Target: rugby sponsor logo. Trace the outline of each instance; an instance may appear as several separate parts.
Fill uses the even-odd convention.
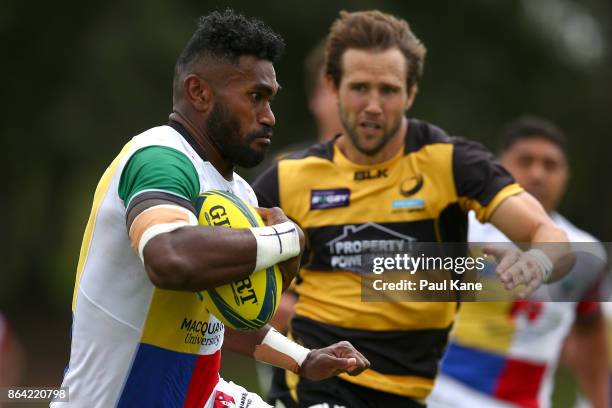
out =
[[[405,253],[411,251],[416,238],[403,234],[376,223],[367,223],[360,225],[344,225],[342,234],[326,243],[329,253],[329,263],[332,269],[349,270],[357,272],[362,272],[365,265],[362,255],[373,254],[390,254]]]
[[[209,224],[216,226],[226,226],[232,228],[227,214],[226,208],[221,205],[217,205],[212,207],[211,207],[209,211],[205,215]]]
[[[356,181],[369,180],[383,178],[388,178],[388,169],[376,169],[378,170],[371,169],[373,170],[357,171],[354,174],[354,180]]]
[[[314,210],[317,209],[326,209],[344,207],[349,206],[350,198],[350,190],[347,188],[339,188],[337,189],[329,189],[311,190],[311,202],[310,209]]]
[[[185,344],[198,344],[202,346],[209,346],[220,347],[223,340],[222,334],[224,333],[224,325],[217,320],[213,321],[203,321],[195,319],[190,319],[185,317],[180,326],[180,330],[187,332],[184,341]]]
[[[253,401],[249,394],[244,392],[241,394],[239,408],[248,408],[252,405]]]
[[[243,305],[246,303],[255,304],[259,303],[257,297],[251,281],[249,277],[244,278],[246,279],[239,280],[231,283],[231,288],[234,296],[234,300],[237,306]]]
[[[425,206],[425,200],[416,198],[414,199],[404,199],[394,200],[392,203],[392,210],[405,209],[409,209],[412,211],[423,210]]]

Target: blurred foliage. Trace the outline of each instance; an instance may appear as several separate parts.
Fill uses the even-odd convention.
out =
[[[556,121],[570,137],[571,185],[561,210],[572,220],[603,240],[612,240],[612,190],[609,184],[612,118],[612,4],[607,0],[542,0],[536,8],[530,0],[517,1],[409,2],[378,0],[285,2],[263,1],[153,1],[26,2],[4,0],[0,17],[0,37],[3,41],[1,145],[4,156],[0,169],[10,178],[0,201],[5,216],[1,224],[2,271],[0,277],[0,305],[9,315],[42,308],[67,320],[79,248],[97,180],[117,152],[132,136],[152,126],[165,123],[171,108],[171,82],[174,62],[195,27],[198,16],[227,6],[262,19],[285,37],[288,47],[276,70],[283,89],[273,106],[277,120],[274,143],[276,148],[315,137],[314,125],[308,113],[303,88],[303,60],[310,47],[324,36],[339,10],[381,9],[405,18],[429,49],[424,75],[411,115],[433,122],[450,132],[476,139],[492,147],[499,127],[522,112],[542,115]],[[261,169],[240,170],[250,180]]]

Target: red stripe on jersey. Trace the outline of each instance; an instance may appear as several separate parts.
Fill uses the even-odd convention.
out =
[[[582,301],[577,304],[576,311],[578,315],[582,317],[582,316],[589,315],[596,312],[600,310],[600,306],[599,302],[589,301]]]
[[[539,408],[538,396],[540,389],[546,366],[545,365],[510,359],[508,359],[502,371],[495,389],[494,394],[497,398],[514,403],[525,408]]]
[[[208,400],[219,380],[219,372],[221,364],[221,350],[217,350],[214,354],[208,355],[202,355],[198,356],[193,370],[191,379],[183,407],[184,408],[201,408]]]

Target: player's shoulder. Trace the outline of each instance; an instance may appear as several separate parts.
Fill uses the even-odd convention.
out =
[[[408,131],[406,136],[405,153],[409,153],[417,151],[428,145],[451,145],[455,153],[461,156],[480,157],[490,160],[492,156],[490,152],[485,146],[478,142],[467,138],[449,133],[440,127],[423,120],[410,118],[409,121]]]
[[[144,147],[157,145],[171,147],[177,149],[181,149],[183,145],[180,134],[170,126],[166,125],[162,125],[151,128],[133,137],[132,142],[136,150]]]
[[[207,163],[206,158],[198,153],[186,136],[172,126],[168,125],[163,125],[151,128],[133,137],[128,144],[130,146],[128,153],[125,158],[125,161],[132,161],[137,157],[151,165],[151,164],[165,166],[168,162],[174,165],[187,166],[191,174],[191,167],[197,174],[205,170],[206,166],[202,166],[202,162]]]
[[[338,135],[332,139],[322,142],[315,143],[297,150],[295,150],[285,155],[278,161],[295,160],[302,160],[310,158],[317,158],[332,161],[334,153],[334,144],[337,139],[340,135]]]
[[[455,138],[451,137],[445,130],[424,120],[413,118],[408,119],[408,127],[404,146],[405,153],[409,153],[417,151],[428,145],[437,144],[453,144]]]

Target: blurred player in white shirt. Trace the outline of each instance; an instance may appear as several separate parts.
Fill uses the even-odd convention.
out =
[[[582,390],[593,407],[608,407],[608,370],[605,328],[600,303],[594,302],[593,291],[599,291],[606,258],[603,246],[591,235],[579,229],[558,213],[556,209],[566,189],[569,171],[564,149],[566,140],[556,126],[540,118],[525,117],[512,122],[502,133],[500,161],[522,187],[538,199],[557,226],[565,230],[571,242],[589,242],[593,244],[576,244],[590,251],[584,258],[579,257],[572,273],[560,281],[539,289],[541,299],[572,300],[572,302],[554,302],[518,300],[502,303],[463,303],[433,392],[428,401],[428,407],[549,407],[551,402],[552,381],[565,338],[569,335],[571,346],[568,358]],[[470,219],[469,241],[474,243],[485,242],[509,242],[507,238],[493,226],[480,224],[472,215]]]

